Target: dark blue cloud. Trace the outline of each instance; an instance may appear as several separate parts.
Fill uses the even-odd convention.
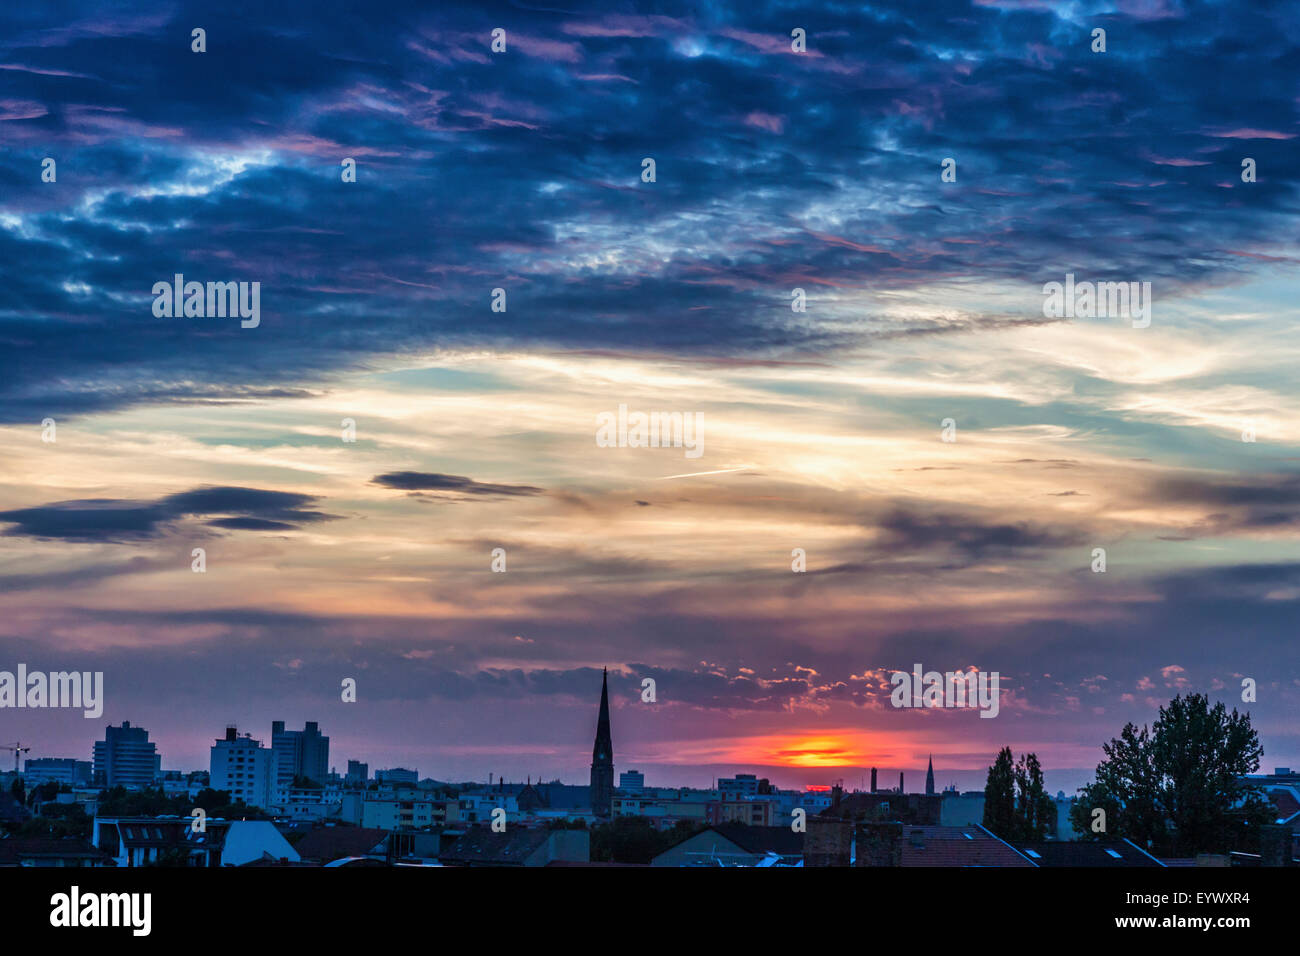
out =
[[[466,477],[434,473],[400,471],[377,475],[372,480],[374,484],[389,488],[414,492],[443,492],[458,495],[489,497],[506,497],[529,496],[541,494],[543,489],[534,486],[485,483]]]
[[[284,531],[335,517],[305,507],[319,499],[314,495],[238,487],[206,487],[170,495],[153,502],[143,502],[114,499],[92,499],[57,502],[46,505],[0,512],[0,521],[13,524],[4,534],[82,542],[105,541],[119,542],[147,539],[158,535],[172,522],[188,517],[215,515],[231,515],[207,522],[208,526],[232,530]]]
[[[908,286],[957,275],[1037,285],[1072,268],[1102,278],[1153,280],[1164,293],[1240,277],[1269,237],[1294,234],[1296,189],[1287,175],[1295,135],[1300,36],[1295,4],[1170,3],[1091,13],[947,2],[806,10],[771,4],[579,5],[563,11],[503,5],[280,6],[131,3],[104,9],[91,2],[9,8],[0,17],[0,118],[10,147],[0,158],[6,199],[0,226],[0,417],[15,421],[151,401],[229,400],[250,390],[315,388],[378,354],[404,348],[511,346],[648,351],[744,360],[805,360],[866,346],[876,336],[997,328],[1024,317],[995,316],[955,323],[858,315],[852,327],[816,303],[818,291]],[[227,319],[154,319],[149,288],[179,271],[191,279],[261,281],[263,322],[253,331]],[[801,317],[787,307],[793,286],[807,287],[814,306]],[[808,54],[789,53],[790,29],[808,30]],[[1108,29],[1108,53],[1089,51],[1091,26]],[[488,53],[491,28],[507,29],[508,53]],[[939,183],[939,161],[957,158],[958,183]],[[358,183],[339,182],[342,157],[358,159]],[[42,157],[58,159],[58,183],[39,181]],[[1258,161],[1259,183],[1240,183],[1240,160]],[[508,312],[488,311],[492,288],[508,289]],[[190,53],[192,27],[207,29],[208,52]],[[644,156],[657,158],[658,182],[639,181]]]

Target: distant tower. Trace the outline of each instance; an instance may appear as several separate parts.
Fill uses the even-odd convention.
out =
[[[606,668],[602,678],[602,691],[590,775],[590,799],[593,812],[597,817],[611,817],[614,782],[614,771],[609,712]]]
[[[935,787],[932,758],[931,754],[926,776],[925,791],[926,795],[935,795]]]
[[[873,767],[871,769],[871,792],[873,793],[877,792],[877,768]]]

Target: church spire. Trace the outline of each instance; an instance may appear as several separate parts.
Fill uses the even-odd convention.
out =
[[[593,811],[597,816],[607,817],[612,814],[612,806],[614,775],[606,667],[602,676],[602,689],[591,768],[590,783],[590,798]]]
[[[935,795],[935,787],[932,756],[931,753],[927,771],[925,787],[925,793],[928,795]]]
[[[607,668],[604,668],[602,676],[602,691],[598,717],[597,736],[597,745],[603,740],[610,741],[610,726],[607,682]]]

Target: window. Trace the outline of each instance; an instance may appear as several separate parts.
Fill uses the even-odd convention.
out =
[[[1122,858],[1120,854],[1114,850],[1108,848],[1104,851],[1113,858],[1118,859]]]
[[[1032,849],[1028,849],[1024,852],[1030,857],[1034,859],[1041,859],[1041,855]]]

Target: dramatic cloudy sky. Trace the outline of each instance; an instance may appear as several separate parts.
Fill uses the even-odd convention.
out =
[[[616,764],[660,783],[706,783],[714,773],[758,769],[787,784],[859,781],[862,766],[917,771],[933,751],[940,784],[973,785],[1000,745],[1039,753],[1053,787],[1077,787],[1109,738],[1179,692],[1198,691],[1251,710],[1270,766],[1300,763],[1300,411],[1296,407],[1300,22],[1296,4],[980,2],[470,5],[99,2],[6,5],[0,30],[0,668],[103,670],[108,692],[101,720],[55,711],[0,712],[0,736],[32,744],[32,755],[85,757],[106,723],[128,720],[149,728],[168,768],[207,767],[207,747],[229,722],[266,739],[272,719],[319,721],[340,769],[350,756],[442,778],[542,775],[586,782],[601,667],[610,667]],[[914,665],[999,672],[1001,715],[892,709],[887,675]],[[1042,286],[1065,277],[1152,283],[1150,328],[1119,318],[1044,319]],[[152,284],[173,277],[261,282],[261,320],[154,317]],[[704,451],[596,447],[596,416],[618,407],[701,413]],[[1258,702],[1241,704],[1242,678],[1258,682]],[[358,703],[340,701],[343,678],[357,679]],[[658,702],[639,701],[644,677],[656,679]],[[207,52],[191,53],[192,28],[207,30]],[[807,53],[790,51],[792,29],[807,30]],[[507,573],[490,571],[492,549],[506,549]],[[357,160],[357,182],[340,181],[343,158]],[[490,52],[492,29],[506,30],[507,52]],[[1091,52],[1093,28],[1107,30],[1107,52]],[[807,290],[807,312],[791,311],[792,289]]]

